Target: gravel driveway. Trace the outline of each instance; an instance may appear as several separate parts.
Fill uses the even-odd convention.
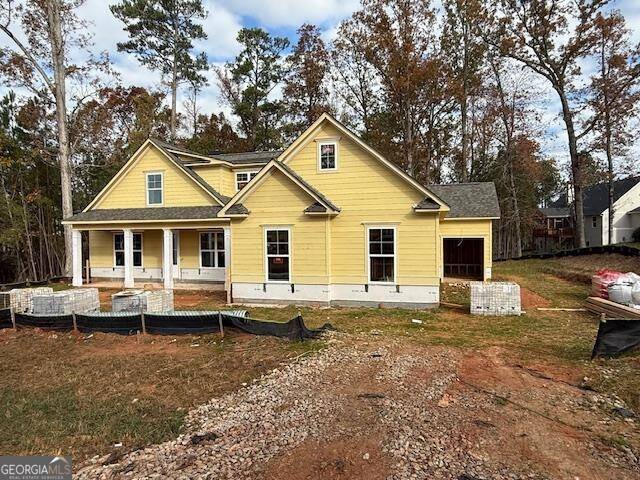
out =
[[[371,336],[354,337],[332,333],[327,348],[274,371],[241,390],[198,407],[190,413],[183,434],[175,440],[128,453],[95,458],[84,464],[76,476],[81,479],[144,478],[267,479],[521,479],[525,478],[634,479],[640,475],[639,463],[630,445],[612,446],[602,439],[617,435],[636,441],[638,433],[635,422],[617,418],[609,413],[615,401],[504,362],[498,350],[472,353],[450,348],[421,347]]]

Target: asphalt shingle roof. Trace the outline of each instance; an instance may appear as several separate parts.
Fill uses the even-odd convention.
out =
[[[500,217],[500,209],[496,190],[493,182],[475,182],[473,183],[447,184],[438,184],[428,185],[428,188],[432,191],[449,206],[450,210],[446,218],[493,218]]]
[[[266,164],[271,160],[278,157],[284,150],[276,150],[274,151],[260,151],[236,153],[214,154],[208,155],[211,157],[220,160],[239,165],[245,164],[258,163]]]
[[[192,206],[190,207],[160,207],[138,208],[96,209],[78,213],[66,219],[68,221],[114,221],[165,220],[214,219],[222,207],[218,206]]]
[[[539,208],[540,212],[546,217],[550,218],[569,217],[570,215],[570,211],[568,207],[547,207],[545,208]]]
[[[320,192],[301,177],[292,169],[288,166],[282,162],[276,161],[277,164],[285,171],[308,189],[323,203],[335,211],[340,211],[340,208],[331,202],[325,195]]]
[[[430,198],[426,198],[414,206],[416,210],[439,210],[440,206],[439,204],[434,201]]]
[[[606,182],[590,186],[585,188],[583,192],[584,203],[583,208],[584,215],[593,216],[602,214],[608,207],[608,183]],[[625,178],[614,182],[614,202],[629,191],[633,187],[640,182],[640,176]],[[568,207],[566,192],[560,196],[559,199],[552,203],[550,207]]]

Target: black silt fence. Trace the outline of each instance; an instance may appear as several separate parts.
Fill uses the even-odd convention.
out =
[[[11,317],[11,309],[7,308],[8,309],[0,309],[0,329],[9,328],[13,328],[13,323]]]
[[[73,329],[73,316],[64,314],[54,315],[39,315],[31,314],[15,313],[15,318],[16,326],[21,327],[27,327],[40,328],[46,330],[59,330],[61,331]]]
[[[605,321],[601,321],[599,327],[592,353],[592,358],[600,356],[614,356],[626,352],[640,349],[640,320],[616,319],[608,319]]]
[[[111,314],[90,315],[76,314],[76,324],[79,331],[83,333],[101,332],[104,333],[114,333],[124,335],[132,335],[142,331],[142,319],[140,314],[127,314],[123,315]]]
[[[216,311],[188,312],[177,312],[157,314],[144,313],[145,332],[152,334],[170,335],[216,333],[220,331],[220,319],[224,328],[236,328],[245,332],[258,335],[266,335],[297,340],[315,338],[332,325],[327,324],[316,330],[307,328],[302,317],[298,316],[286,322],[276,322],[246,318],[246,311],[220,312]],[[143,330],[142,315],[137,313],[97,313],[92,314],[76,314],[76,325],[79,331],[84,333],[99,332],[129,335]],[[21,327],[31,327],[49,330],[73,330],[73,315],[49,315],[15,314],[16,324]],[[11,326],[11,320],[9,315],[9,326]]]
[[[182,334],[193,334],[216,333],[220,331],[219,322],[219,312],[194,312],[190,313],[180,312],[160,314],[155,314],[148,313],[144,315],[146,332],[153,334],[167,335]]]
[[[605,246],[596,246],[566,250],[555,252],[535,253],[523,255],[520,257],[512,259],[498,259],[493,261],[515,260],[542,259],[555,258],[569,256],[577,256],[608,253],[615,253],[627,256],[640,256],[640,249],[625,245],[607,245]]]

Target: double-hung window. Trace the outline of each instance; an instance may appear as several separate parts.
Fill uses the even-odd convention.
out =
[[[333,141],[327,141],[323,142],[318,142],[318,164],[319,170],[324,171],[328,171],[337,170],[337,142]]]
[[[396,229],[387,227],[369,227],[368,232],[369,281],[383,283],[395,283],[395,264],[396,260],[395,255],[396,248],[395,241]]]
[[[159,172],[154,172],[152,173],[147,173],[146,176],[147,198],[147,205],[151,206],[154,205],[163,205],[163,174]]]
[[[120,267],[124,266],[125,262],[124,233],[116,233],[114,236],[114,263],[116,267]],[[142,267],[142,233],[133,233],[133,267]]]
[[[290,230],[283,228],[267,229],[265,233],[266,247],[266,257],[267,281],[277,281],[286,282],[290,281]]]
[[[223,232],[200,232],[200,260],[202,268],[225,268],[225,257],[224,234]]]
[[[252,179],[258,174],[257,170],[252,172],[236,172],[236,190],[239,191],[247,185],[251,179]]]

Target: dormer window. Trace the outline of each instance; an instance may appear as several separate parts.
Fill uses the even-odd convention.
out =
[[[147,206],[162,205],[163,203],[163,174],[160,172],[151,172],[146,174],[147,198]]]
[[[236,172],[236,190],[239,191],[245,187],[249,182],[252,179],[257,175],[258,171],[253,171],[249,172]]]
[[[320,171],[333,171],[337,170],[338,152],[338,147],[336,141],[322,141],[318,143],[318,167]]]

